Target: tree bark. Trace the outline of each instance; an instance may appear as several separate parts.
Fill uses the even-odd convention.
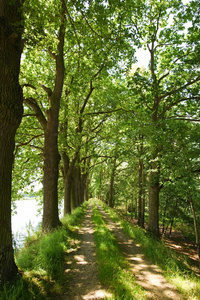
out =
[[[75,166],[72,178],[71,196],[71,210],[73,211],[78,205],[78,198],[77,183],[76,173],[77,171]]]
[[[162,233],[163,235],[165,231],[165,227],[166,215],[168,206],[168,202],[169,198],[167,196],[166,202],[164,208],[163,216],[162,229]]]
[[[144,200],[144,185],[143,187],[144,181],[144,174],[143,176],[144,171],[144,167],[142,159],[139,159],[139,189],[138,206],[138,225],[143,228],[144,228],[144,213],[145,209]]]
[[[113,191],[114,193],[114,181],[116,166],[116,159],[115,157],[113,164],[113,166],[111,174],[110,183],[109,198],[109,207],[113,208],[114,206]]]
[[[43,221],[42,228],[43,232],[49,231],[62,224],[59,219],[58,208],[58,195],[57,186],[58,184],[59,166],[58,139],[59,112],[60,108],[60,103],[63,87],[65,67],[64,66],[64,53],[63,55],[65,32],[65,25],[63,15],[62,16],[61,23],[59,31],[58,40],[58,48],[57,46],[58,53],[55,57],[56,65],[56,72],[54,88],[53,92],[50,91],[43,87],[48,93],[48,98],[50,105],[49,109],[47,112],[47,123],[45,131],[44,159],[44,167],[43,190]],[[64,7],[62,7],[62,15],[65,10]]]
[[[84,188],[84,201],[88,201],[89,199],[89,185],[90,181],[88,177],[88,174],[84,175],[86,176]]]
[[[160,236],[159,227],[159,194],[160,190],[159,179],[159,172],[157,163],[155,161],[151,161],[151,166],[149,178],[149,186],[148,190],[149,206],[149,214],[148,225],[148,229],[154,236],[158,237]]]
[[[71,180],[68,173],[69,171],[69,162],[70,164],[69,158],[64,150],[63,152],[62,150],[63,171],[63,175],[64,191],[64,217],[67,214],[71,214],[71,194]]]
[[[71,208],[71,178],[70,178],[67,176],[64,181],[64,215],[69,214],[71,214],[72,209]]]
[[[11,189],[12,177],[13,155],[15,144],[15,137],[16,131],[20,124],[23,112],[23,96],[21,88],[19,84],[19,80],[20,60],[23,47],[21,39],[21,27],[14,24],[19,24],[21,20],[21,1],[15,1],[11,3],[6,3],[9,1],[0,0],[0,113],[0,194],[0,284],[12,279],[17,274],[18,270],[14,260],[14,256],[12,244],[11,219]]]
[[[44,166],[43,189],[43,201],[44,199],[43,208],[43,231],[49,231],[58,226],[61,225],[59,218],[58,209],[58,193],[57,189],[59,170],[59,157],[57,141],[58,121],[57,115],[55,119],[52,112],[47,123],[47,127],[45,131],[44,159]]]
[[[196,216],[195,210],[192,197],[190,190],[190,188],[188,191],[189,195],[189,199],[190,205],[192,212],[193,216],[194,228],[196,240],[197,253],[199,258],[200,258],[200,244],[199,237],[198,228]]]
[[[75,164],[79,155],[78,150],[75,154],[71,162],[66,152],[64,151],[62,152],[63,168],[63,172],[64,190],[65,188],[64,195],[64,215],[67,214],[71,214],[72,210],[73,208],[74,210],[74,206],[73,202],[72,197],[74,194],[72,188],[73,190],[74,184],[74,178],[73,173],[74,175]]]
[[[89,184],[88,173],[85,173],[81,175],[81,204],[85,201],[87,201],[89,197]]]

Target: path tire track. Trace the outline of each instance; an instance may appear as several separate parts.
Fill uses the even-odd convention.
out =
[[[123,230],[119,223],[116,223],[110,219],[109,214],[104,211],[100,206],[97,206],[109,228],[116,238],[122,252],[130,265],[130,269],[134,274],[136,278],[136,282],[144,288],[148,293],[148,298],[150,299],[175,300],[179,300],[183,299],[183,298],[174,286],[166,281],[161,270],[155,265],[148,261],[144,256],[139,245],[135,244],[131,238],[123,232]]]

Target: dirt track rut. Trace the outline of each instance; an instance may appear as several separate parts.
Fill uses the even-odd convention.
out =
[[[163,275],[161,270],[157,266],[150,263],[144,256],[139,245],[135,244],[123,231],[119,223],[116,223],[110,219],[108,214],[104,212],[102,208],[98,206],[98,208],[103,216],[106,223],[117,239],[119,245],[125,257],[128,261],[130,265],[130,269],[136,277],[136,282],[144,288],[148,293],[148,299],[176,300],[183,299],[173,285],[167,282]]]
[[[81,243],[79,248],[73,256],[74,263],[73,268],[66,268],[66,273],[69,273],[71,280],[67,283],[65,295],[59,298],[63,300],[74,300],[109,299],[112,295],[101,286],[98,277],[98,268],[96,258],[96,253],[94,239],[94,227],[91,219],[92,215],[92,205],[90,203],[86,216],[79,234],[81,235]],[[123,231],[119,224],[114,222],[109,218],[108,214],[104,212],[102,208],[98,206],[99,209],[109,228],[117,238],[120,247],[125,257],[128,261],[130,265],[130,269],[135,275],[137,283],[143,287],[147,291],[148,299],[177,300],[183,299],[176,289],[166,281],[161,271],[157,266],[153,265],[147,260],[145,258],[141,251],[140,247],[133,242]]]
[[[79,233],[81,236],[81,243],[79,248],[73,256],[74,263],[72,269],[66,269],[66,273],[71,273],[72,280],[68,284],[68,288],[62,300],[89,300],[104,299],[111,295],[103,289],[99,281],[98,276],[98,271],[97,266],[95,246],[94,239],[94,227],[91,219],[92,217],[92,205],[90,204],[84,221],[80,230]]]

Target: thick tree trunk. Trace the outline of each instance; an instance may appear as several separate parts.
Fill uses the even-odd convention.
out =
[[[158,237],[160,236],[159,229],[159,194],[160,190],[159,179],[159,173],[157,164],[154,160],[152,163],[151,161],[151,168],[149,178],[149,187],[148,191],[149,205],[149,213],[148,226],[148,230],[154,235]]]
[[[43,190],[43,231],[48,231],[53,229],[60,225],[61,225],[59,218],[58,209],[58,193],[57,189],[59,169],[58,170],[59,164],[59,157],[57,141],[58,133],[58,120],[56,117],[56,120],[52,120],[47,123],[47,127],[45,133],[44,157],[44,167]]]
[[[61,23],[58,36],[58,47],[57,45],[58,54],[56,55],[52,54],[52,56],[55,60],[56,64],[56,72],[54,88],[53,92],[49,89],[43,86],[44,90],[47,92],[50,105],[49,109],[47,112],[47,122],[45,130],[44,160],[43,196],[43,224],[42,226],[43,232],[49,231],[62,224],[59,220],[58,205],[58,194],[57,190],[59,170],[59,164],[58,141],[58,133],[59,117],[60,103],[63,87],[65,69],[64,64],[64,55],[63,51],[64,47],[65,29],[65,24],[63,14],[65,10],[65,6],[63,1],[62,8],[62,12]]]
[[[74,176],[75,164],[77,160],[78,154],[78,152],[75,153],[74,157],[70,163],[70,161],[68,156],[65,151],[62,152],[63,168],[63,172],[64,190],[65,188],[64,197],[64,215],[67,214],[71,214],[72,211],[75,207],[74,199],[71,198],[75,196],[73,189],[74,187]]]
[[[0,281],[4,282],[11,279],[15,276],[17,272],[17,268],[14,261],[14,255],[12,245],[11,220],[11,182],[13,158],[14,144],[14,139],[15,131],[12,121],[17,121],[15,118],[15,114],[14,109],[12,113],[10,110],[10,116],[13,115],[13,119],[9,121],[6,125],[0,116],[0,178]],[[0,111],[9,119],[7,112],[3,110],[0,104]],[[2,89],[0,92],[0,97],[2,97]]]
[[[12,178],[13,154],[15,143],[14,139],[16,131],[20,124],[23,112],[23,97],[21,88],[18,80],[19,76],[20,60],[22,50],[22,46],[20,28],[14,27],[13,23],[20,22],[20,1],[14,1],[12,4],[7,1],[0,0],[0,284],[12,279],[16,275],[18,270],[14,260],[14,255],[12,245],[11,220],[11,186]]]

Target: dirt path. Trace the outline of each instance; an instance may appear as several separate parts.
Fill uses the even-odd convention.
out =
[[[121,249],[124,255],[130,264],[130,268],[136,277],[137,283],[143,287],[148,291],[148,299],[160,299],[165,300],[172,299],[174,300],[183,299],[182,297],[175,288],[175,287],[168,283],[164,277],[160,269],[156,265],[152,265],[144,256],[139,245],[134,244],[134,243],[123,231],[119,223],[116,223],[110,219],[108,214],[104,212],[102,208],[98,207],[104,218],[110,230],[113,232],[117,239]]]
[[[90,205],[81,229],[79,233],[81,236],[81,243],[79,249],[73,254],[69,254],[69,259],[72,255],[71,259],[75,261],[72,268],[66,268],[67,277],[69,281],[66,284],[66,294],[58,298],[61,300],[72,300],[109,299],[112,295],[103,289],[98,279],[98,273],[94,240],[94,227],[91,219],[92,215],[92,203]],[[145,259],[140,247],[133,242],[122,230],[119,224],[115,223],[110,219],[108,214],[104,212],[102,208],[98,206],[98,207],[110,230],[113,232],[117,239],[120,247],[123,253],[130,265],[130,269],[136,277],[136,282],[140,285],[147,291],[148,299],[177,300],[183,299],[174,287],[166,281],[158,267],[152,264]]]
[[[110,296],[109,293],[102,289],[101,285],[98,279],[98,274],[96,257],[95,253],[94,234],[94,228],[93,224],[91,220],[92,214],[92,205],[90,205],[86,214],[86,216],[79,233],[81,236],[81,243],[79,248],[73,256],[74,262],[72,270],[67,268],[65,271],[71,278],[70,282],[67,285],[66,294],[58,299],[67,300],[79,300],[104,299]]]

